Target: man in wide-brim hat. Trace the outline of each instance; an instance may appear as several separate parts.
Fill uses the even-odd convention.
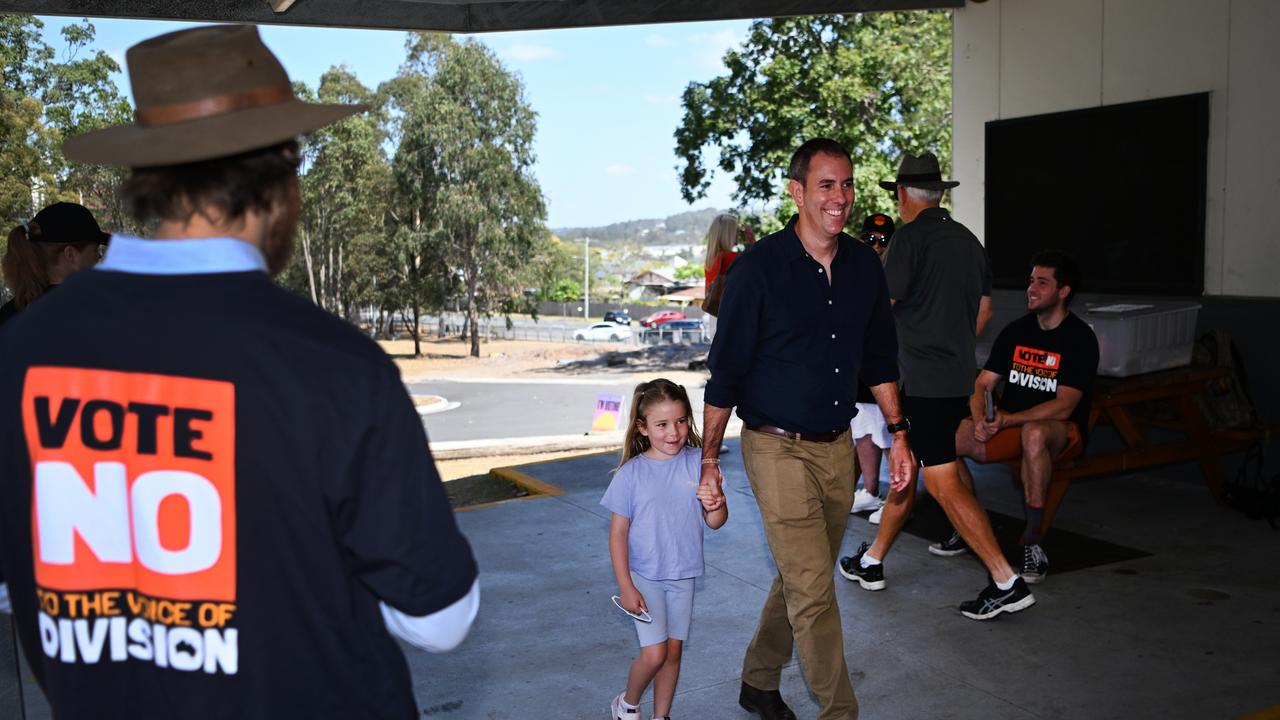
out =
[[[897,230],[884,262],[897,332],[903,389],[902,409],[910,423],[910,436],[926,487],[943,508],[960,537],[931,547],[934,554],[948,554],[953,546],[968,547],[982,560],[992,579],[975,600],[959,604],[963,616],[983,620],[1029,607],[1036,602],[1024,581],[1014,570],[995,541],[988,518],[971,490],[963,484],[957,467],[956,432],[962,420],[971,416],[970,399],[977,370],[975,354],[976,339],[991,317],[991,273],[985,250],[975,236],[940,206],[943,192],[959,184],[942,178],[937,156],[930,152],[917,157],[908,153],[901,160],[896,179],[879,184],[894,193],[904,225]],[[886,557],[911,512],[915,491],[914,482],[902,490],[892,492],[881,513],[876,539],[839,563],[842,575],[867,590],[881,590],[887,585]]]
[[[116,235],[99,268],[79,274],[0,330],[5,357],[0,387],[0,556],[25,653],[58,718],[217,717],[416,717],[410,672],[393,636],[434,652],[457,646],[468,631],[478,606],[477,571],[469,545],[456,526],[413,405],[388,355],[356,329],[270,281],[288,262],[300,206],[297,136],[360,111],[360,106],[307,104],[294,97],[288,77],[252,26],[220,26],[183,30],[146,41],[128,50],[127,62],[137,107],[135,122],[68,139],[63,149],[70,161],[130,166],[123,199],[140,224],[154,228],[152,240]]]
[[[956,187],[959,183],[955,181],[942,181],[939,163],[935,153],[927,152],[918,157],[908,153],[903,154],[895,181],[880,181],[879,186],[894,193],[898,186],[913,187],[933,191],[940,191]]]

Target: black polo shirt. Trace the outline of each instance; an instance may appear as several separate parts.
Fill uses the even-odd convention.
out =
[[[897,341],[883,269],[876,252],[842,232],[831,266],[831,283],[821,263],[809,256],[795,232],[795,216],[784,229],[765,238],[741,255],[729,269],[716,332],[708,362],[712,374],[705,388],[704,402],[723,408],[738,407],[738,414],[747,424],[767,424],[798,432],[822,432],[846,429],[854,413],[858,378],[870,386],[898,380]]]

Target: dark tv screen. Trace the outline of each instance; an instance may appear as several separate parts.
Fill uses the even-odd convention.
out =
[[[1050,247],[1068,252],[1081,266],[1084,289],[1089,292],[1194,295],[1203,292],[1203,277],[1209,95],[1198,94],[988,122],[986,126],[985,240],[996,288],[1025,288],[1032,254]]]

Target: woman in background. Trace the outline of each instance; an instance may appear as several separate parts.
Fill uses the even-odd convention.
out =
[[[14,227],[8,235],[8,245],[0,266],[6,284],[15,296],[0,308],[0,325],[45,293],[78,271],[93,267],[101,257],[101,248],[109,242],[110,235],[101,230],[89,210],[78,204],[59,202],[42,209],[32,220]]]

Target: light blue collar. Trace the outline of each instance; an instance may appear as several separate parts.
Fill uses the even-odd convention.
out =
[[[260,250],[249,242],[233,238],[216,238],[157,240],[147,240],[127,235],[113,235],[106,254],[96,270],[154,275],[178,275],[260,271],[267,272],[266,260]]]

